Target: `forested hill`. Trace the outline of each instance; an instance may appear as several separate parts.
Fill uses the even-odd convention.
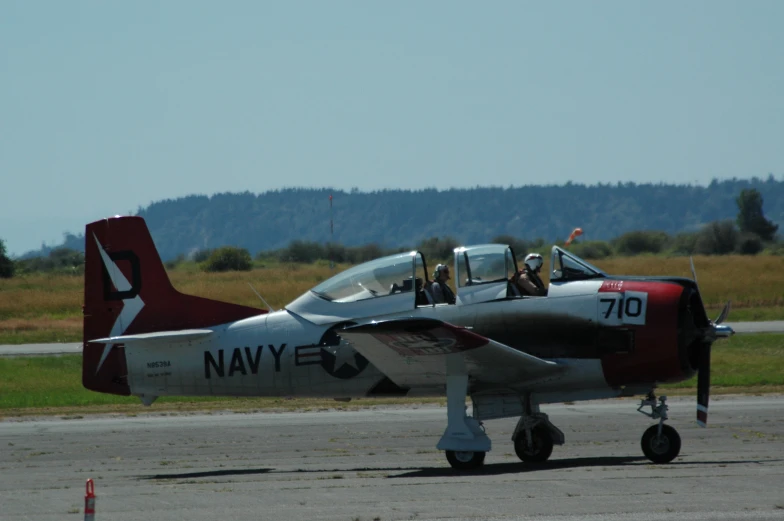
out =
[[[784,226],[784,182],[770,177],[762,179],[714,181],[707,187],[683,185],[642,184],[534,186],[511,188],[485,188],[411,191],[405,190],[386,190],[374,192],[344,191],[325,189],[288,189],[255,195],[250,193],[227,193],[208,196],[195,195],[157,202],[137,212],[146,220],[163,259],[168,260],[180,254],[227,245],[246,248],[252,253],[285,247],[294,239],[323,242],[330,241],[329,195],[333,194],[334,241],[347,246],[375,243],[386,247],[413,246],[423,238],[451,236],[466,244],[487,242],[497,235],[510,235],[525,239],[543,238],[549,243],[563,240],[574,227],[582,227],[585,240],[611,239],[631,230],[661,230],[670,234],[695,230],[707,222],[735,218],[738,212],[735,199],[743,188],[756,188],[763,196],[765,217]],[[83,250],[83,237],[69,236],[64,246]]]

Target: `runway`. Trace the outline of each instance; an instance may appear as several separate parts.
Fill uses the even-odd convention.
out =
[[[324,412],[187,415],[157,413],[135,417],[84,417],[0,421],[0,517],[3,521],[80,519],[86,478],[94,478],[97,497],[96,520],[213,521],[217,519],[326,520],[470,519],[605,520],[780,520],[784,518],[784,397],[717,397],[711,401],[709,429],[696,427],[694,399],[672,398],[669,424],[678,429],[683,439],[682,455],[669,465],[651,465],[641,454],[639,437],[651,421],[635,411],[637,401],[623,400],[554,405],[542,408],[566,435],[566,445],[555,448],[551,461],[536,468],[517,461],[510,439],[515,419],[497,420],[485,423],[494,444],[483,470],[465,475],[452,470],[435,445],[445,426],[446,410],[438,407],[382,408],[349,412]]]
[[[46,344],[0,345],[0,356],[28,356],[62,354],[77,354],[82,352],[82,343],[49,343]],[[784,321],[762,321],[760,322],[746,322],[726,323],[737,333],[741,333],[784,332]]]

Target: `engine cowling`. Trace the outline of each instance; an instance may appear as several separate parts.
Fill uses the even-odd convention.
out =
[[[602,356],[602,364],[606,382],[613,387],[640,384],[652,384],[683,381],[694,375],[697,370],[700,352],[711,344],[706,338],[706,331],[710,326],[696,285],[690,279],[666,279],[662,280],[607,280],[600,289],[599,293],[642,292],[647,293],[647,311],[643,324],[624,324],[613,329],[626,330],[631,337],[632,348],[627,352],[614,352]]]

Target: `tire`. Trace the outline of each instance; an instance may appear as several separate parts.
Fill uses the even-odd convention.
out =
[[[645,456],[654,463],[660,464],[664,463],[668,463],[678,456],[681,446],[681,439],[678,433],[674,428],[667,425],[662,426],[661,437],[658,433],[659,425],[654,425],[647,429],[642,436],[641,443],[642,450]]]
[[[482,466],[485,460],[486,452],[454,451],[447,450],[446,453],[446,457],[453,469],[460,470],[471,470],[476,469]]]
[[[540,463],[548,460],[552,453],[553,447],[553,441],[548,430],[545,426],[540,424],[533,428],[531,434],[533,444],[532,448],[528,446],[526,433],[523,431],[514,442],[514,446],[515,452],[520,460],[531,463]]]

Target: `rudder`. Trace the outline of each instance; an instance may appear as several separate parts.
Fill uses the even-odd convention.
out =
[[[85,235],[85,276],[83,318],[83,386],[101,392],[124,395],[130,395],[124,349],[122,344],[91,343],[90,340],[123,335],[210,327],[266,313],[265,310],[208,299],[180,293],[172,286],[143,217],[119,216],[87,224]]]

